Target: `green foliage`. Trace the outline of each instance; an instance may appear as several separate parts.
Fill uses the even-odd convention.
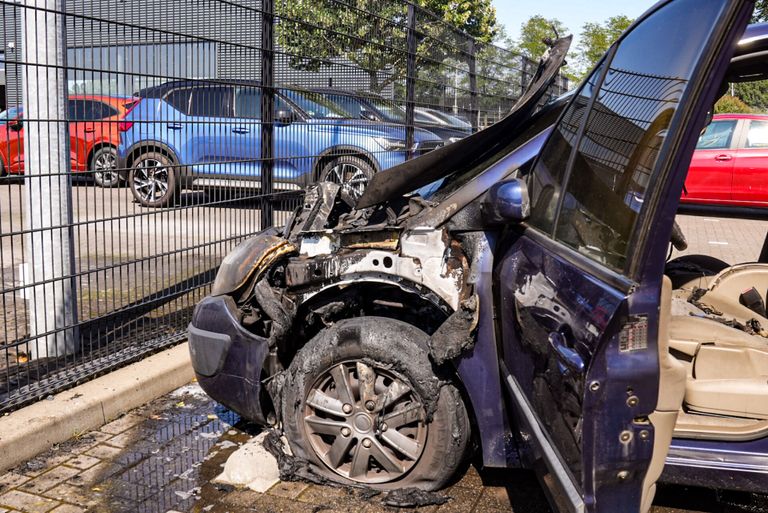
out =
[[[537,60],[544,54],[547,49],[546,40],[554,39],[557,35],[564,36],[568,30],[561,21],[555,18],[547,19],[540,15],[535,15],[528,19],[521,27],[521,33],[520,38],[515,48],[524,55],[532,59]]]
[[[715,114],[728,113],[750,113],[754,110],[748,105],[738,98],[730,95],[725,95],[719,99],[715,105]]]
[[[768,21],[768,0],[756,0],[755,5],[751,22],[753,23],[764,22]]]
[[[768,112],[768,81],[753,82],[733,84],[734,94],[745,103],[757,111],[764,112]]]
[[[585,74],[593,68],[611,46],[631,24],[633,20],[623,14],[609,18],[601,24],[599,23],[586,23],[582,28],[582,33],[575,54],[580,72],[581,74]]]
[[[333,64],[332,59],[344,58],[368,72],[371,90],[378,92],[405,76],[407,52],[406,38],[407,6],[401,0],[284,0],[275,7],[279,22],[276,29],[278,43],[290,56],[290,65],[296,69],[315,71]],[[458,29],[466,32],[481,42],[492,41],[496,30],[496,14],[490,0],[418,0],[416,4],[436,14],[435,18],[422,13],[418,18],[418,39],[417,56],[420,68],[436,66],[451,54],[458,55],[459,51],[439,42],[449,41],[456,45],[466,44],[466,38],[457,36],[453,29]]]

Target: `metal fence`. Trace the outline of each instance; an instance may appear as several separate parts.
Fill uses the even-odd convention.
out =
[[[0,412],[45,396],[184,339],[192,308],[207,293],[221,259],[240,241],[266,227],[283,224],[299,202],[301,187],[317,179],[337,180],[355,194],[373,173],[455,140],[498,120],[508,111],[535,70],[536,64],[500,47],[481,44],[416,5],[400,0],[77,0],[0,1],[0,83],[6,109],[0,117],[0,258],[3,312],[0,321]],[[568,83],[560,81],[551,94],[564,93]]]

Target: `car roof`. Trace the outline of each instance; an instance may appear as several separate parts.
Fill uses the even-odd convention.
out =
[[[145,98],[162,98],[169,92],[174,89],[190,87],[211,86],[228,86],[237,85],[260,86],[261,84],[259,80],[238,79],[234,80],[230,79],[200,79],[198,80],[183,80],[171,81],[155,86],[148,87],[140,90],[136,95]]]
[[[713,116],[713,120],[732,119],[768,119],[768,114],[742,113],[725,113],[721,114],[717,114]]]

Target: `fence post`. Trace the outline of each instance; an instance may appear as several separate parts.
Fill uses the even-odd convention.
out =
[[[417,47],[416,30],[416,12],[414,4],[409,0],[407,10],[407,53],[406,76],[406,149],[409,160],[413,155],[412,149],[414,144],[415,114],[416,58]]]
[[[469,39],[469,60],[468,64],[469,68],[470,105],[470,111],[471,123],[473,131],[477,131],[479,122],[478,101],[478,91],[476,67],[477,58],[476,57],[476,41],[473,39]]]
[[[261,84],[262,88],[261,105],[261,117],[262,115],[260,146],[261,191],[261,228],[264,229],[273,225],[273,179],[274,144],[273,140],[275,113],[274,66],[274,0],[262,0],[261,53]]]
[[[25,261],[28,265],[25,280],[31,287],[25,290],[29,302],[29,331],[32,341],[27,351],[30,359],[57,357],[74,354],[76,349],[77,306],[75,280],[75,255],[70,164],[66,62],[65,0],[24,0],[22,16],[22,60],[27,69],[22,74],[22,92],[24,115],[25,192],[24,196],[26,239]]]

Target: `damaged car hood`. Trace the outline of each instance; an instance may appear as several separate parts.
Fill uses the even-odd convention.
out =
[[[433,151],[417,159],[411,160],[376,174],[357,203],[357,209],[369,208],[405,194],[445,177],[482,159],[484,155],[502,142],[515,137],[520,126],[535,110],[537,105],[555,79],[564,62],[573,37],[569,36],[555,41],[547,53],[543,56],[527,90],[504,119],[485,129],[455,143]]]

